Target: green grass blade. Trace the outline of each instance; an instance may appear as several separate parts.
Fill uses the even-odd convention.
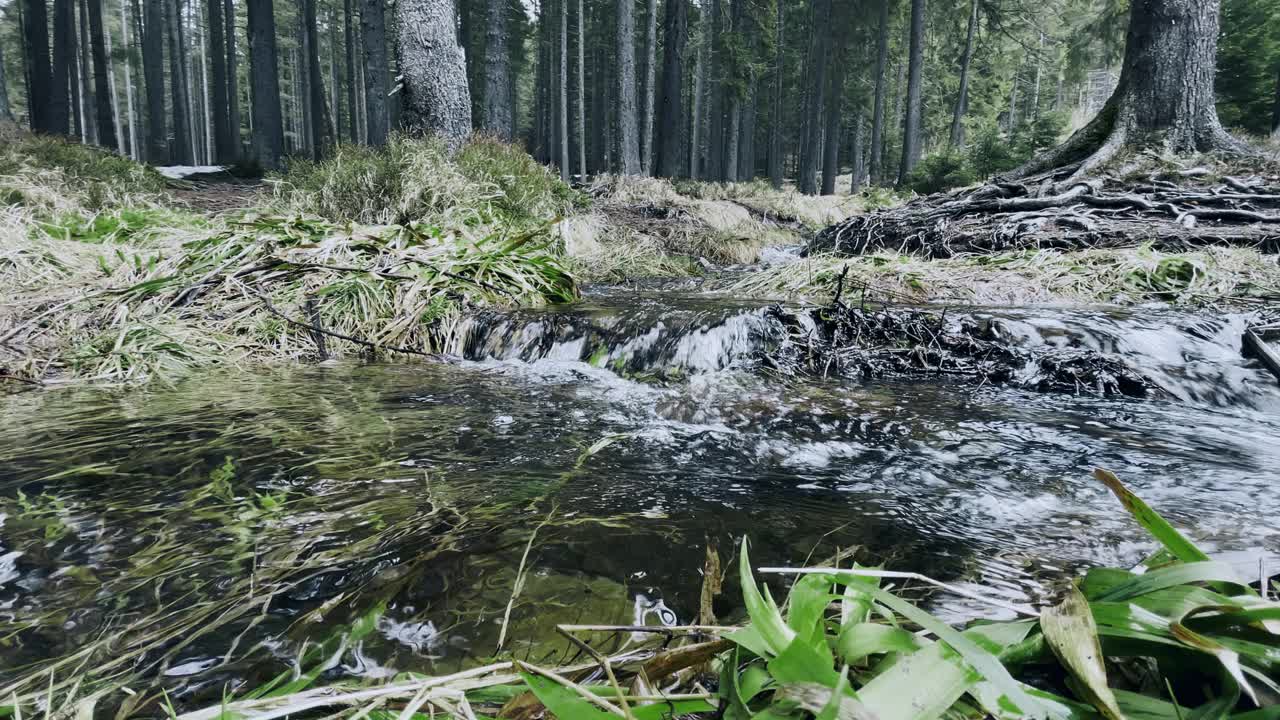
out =
[[[1075,586],[1071,585],[1067,595],[1059,605],[1046,608],[1041,613],[1041,627],[1045,637],[1055,654],[1079,684],[1085,698],[1109,720],[1123,720],[1123,715],[1109,686],[1096,626],[1087,601]]]
[[[1154,510],[1132,492],[1112,473],[1103,469],[1095,469],[1094,477],[1106,485],[1141,526],[1145,529],[1173,555],[1183,562],[1201,562],[1210,559],[1207,555],[1178,531]]]

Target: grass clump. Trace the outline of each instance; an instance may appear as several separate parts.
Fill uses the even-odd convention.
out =
[[[334,221],[368,224],[405,224],[418,220],[472,225],[541,223],[563,214],[579,202],[575,192],[517,147],[489,139],[474,140],[452,158],[441,141],[395,136],[382,148],[342,145],[323,161],[294,160],[283,174],[273,179],[275,205],[280,211],[318,215]]]
[[[919,302],[952,302],[997,305],[1084,303],[1138,304],[1157,300],[1178,305],[1199,306],[1218,302],[1261,301],[1280,294],[1280,267],[1270,258],[1248,248],[1209,247],[1187,252],[1163,252],[1148,246],[1124,249],[1100,249],[1066,252],[1049,249],[1034,249],[991,255],[966,255],[934,260],[886,253],[847,258],[820,254],[792,264],[762,268],[732,283],[730,291],[758,297],[815,299],[829,297],[835,292],[841,274],[848,268],[845,289]]]
[[[165,179],[152,169],[104,149],[80,144],[54,136],[34,135],[12,126],[0,127],[0,200],[3,204],[20,206],[42,215],[63,212],[96,212],[104,209],[152,205],[159,201],[166,186]]]

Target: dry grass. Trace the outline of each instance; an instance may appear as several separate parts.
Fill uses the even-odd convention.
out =
[[[1029,251],[989,256],[962,256],[940,260],[884,254],[850,258],[816,256],[788,265],[763,268],[738,280],[725,289],[730,292],[768,298],[821,300],[832,296],[843,271],[847,266],[846,293],[868,292],[917,302],[952,302],[998,305],[1097,303],[1132,304],[1156,300],[1185,304],[1243,301],[1280,296],[1280,268],[1276,257],[1241,248],[1212,248],[1186,253],[1165,253],[1142,247],[1122,250],[1095,250],[1063,253],[1051,250]]]

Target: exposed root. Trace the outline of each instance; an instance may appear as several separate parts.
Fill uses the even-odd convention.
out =
[[[1145,242],[1160,250],[1178,251],[1207,246],[1247,246],[1266,253],[1280,253],[1280,173],[1247,177],[1221,176],[1209,168],[1157,169],[1144,174],[1086,179],[1124,147],[1123,134],[1118,135],[1079,165],[1018,182],[1003,181],[946,195],[924,198],[896,209],[855,217],[821,231],[809,249],[853,256],[885,251],[944,258],[964,253],[989,253],[1026,248],[1081,249],[1131,247]]]

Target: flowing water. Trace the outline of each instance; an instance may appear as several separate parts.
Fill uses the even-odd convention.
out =
[[[1088,473],[1106,466],[1213,552],[1276,551],[1280,540],[1280,393],[1274,380],[1238,354],[1244,317],[1195,315],[1167,310],[982,309],[1019,343],[1085,347],[1122,357],[1154,378],[1167,395],[1148,401],[1045,394],[947,381],[903,382],[780,377],[761,366],[760,356],[784,341],[761,305],[684,292],[611,291],[570,308],[475,318],[447,363],[333,364],[200,374],[168,387],[129,389],[80,388],[9,396],[0,405],[0,619],[0,687],[40,660],[73,653],[112,629],[132,628],[119,666],[162,676],[176,703],[217,701],[226,683],[253,682],[288,665],[305,638],[318,639],[377,609],[373,631],[345,651],[329,675],[378,676],[405,670],[440,673],[481,662],[494,654],[525,547],[528,574],[510,612],[507,646],[518,654],[545,658],[555,623],[686,622],[696,615],[705,547],[715,542],[728,561],[736,538],[750,536],[756,564],[797,564],[854,546],[896,568],[975,585],[1012,603],[1032,605],[1060,579],[1092,564],[1135,564],[1153,546]],[[951,618],[993,611],[968,602],[936,597],[932,608]],[[147,646],[184,611],[208,611],[203,620]],[[731,581],[717,609],[732,614],[736,603]]]

